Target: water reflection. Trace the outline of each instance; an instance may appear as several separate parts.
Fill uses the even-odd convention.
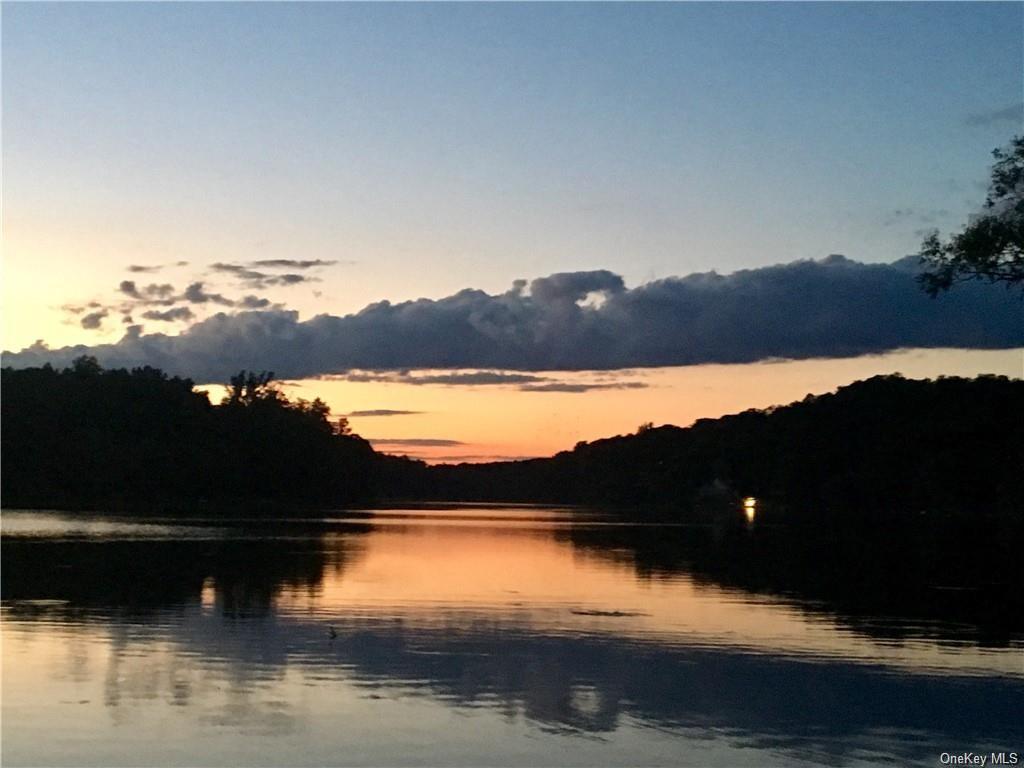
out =
[[[697,584],[741,590],[744,595],[770,597],[800,610],[812,621],[827,621],[888,648],[923,638],[933,642],[926,647],[1019,648],[1024,631],[1024,568],[1015,553],[1024,547],[1021,526],[992,525],[989,529],[960,521],[893,520],[883,526],[851,524],[825,530],[807,527],[707,525],[686,527],[634,526],[614,529],[580,526],[555,534],[569,539],[578,550],[631,566],[639,578],[656,583],[673,581],[683,575]],[[1012,669],[1024,670],[1019,655],[1010,656]]]
[[[871,592],[883,579],[863,564],[850,585],[841,578],[848,548],[766,528],[625,526],[598,519],[573,526],[561,516],[515,514],[488,526],[465,510],[436,525],[427,513],[374,520],[206,528],[201,536],[111,532],[4,535],[3,548],[5,760],[15,763],[64,763],[291,764],[734,764],[915,762],[933,764],[940,750],[1018,747],[1022,733],[1016,717],[1024,692],[1020,615],[998,618],[1013,600],[968,612],[954,600],[921,607]],[[170,721],[185,739],[171,746],[164,735]],[[964,587],[970,569],[945,575]],[[892,577],[916,578],[917,570],[904,565]]]
[[[754,522],[756,515],[757,500],[753,497],[746,497],[743,501],[743,509],[747,522],[751,524]]]

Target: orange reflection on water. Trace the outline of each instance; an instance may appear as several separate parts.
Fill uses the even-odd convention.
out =
[[[683,559],[662,570],[641,559],[641,535],[670,550],[693,542],[702,546],[723,531],[712,527],[624,525],[597,516],[574,524],[566,510],[492,509],[399,510],[308,525],[282,521],[258,538],[246,528],[173,526],[132,523],[64,524],[80,536],[72,546],[57,516],[33,513],[3,520],[9,554],[20,535],[33,550],[54,531],[54,555],[34,578],[4,583],[17,598],[3,604],[4,757],[12,764],[118,764],[143,755],[154,764],[287,764],[299,753],[311,764],[330,764],[364,744],[358,765],[411,763],[424,754],[461,755],[482,765],[490,754],[521,755],[525,718],[551,728],[601,732],[602,740],[571,743],[582,764],[636,764],[638,753],[661,765],[692,745],[684,728],[658,753],[645,723],[670,732],[681,722],[710,722],[712,731],[758,734],[765,727],[774,745],[780,728],[821,731],[833,711],[845,717],[869,700],[863,691],[930,710],[938,684],[960,696],[999,677],[1007,686],[992,710],[997,716],[1024,676],[1017,647],[986,648],[909,634],[895,641],[867,633],[819,606],[729,586]],[[174,545],[179,567],[214,546],[220,555],[178,582],[182,589],[149,602],[127,582],[142,553],[161,540],[199,533]],[[822,712],[806,706],[803,692],[814,687],[842,697],[843,703]],[[76,552],[88,554],[64,580],[42,574]],[[160,592],[174,577],[146,581],[146,570],[161,563],[156,558],[133,573],[149,591]],[[92,558],[128,549],[115,572]],[[777,694],[777,684],[798,675],[797,699]],[[551,745],[539,744],[522,762],[541,765]],[[889,726],[869,704],[861,717]],[[732,707],[760,689],[759,705]],[[714,553],[728,558],[735,537]],[[755,531],[732,526],[742,540]],[[736,764],[730,756],[706,764]],[[712,743],[704,733],[696,747]]]
[[[748,523],[753,523],[755,519],[757,502],[756,498],[752,497],[746,497],[743,502],[744,513]]]
[[[963,647],[949,648],[930,642],[883,643],[835,623],[829,616],[806,611],[784,599],[715,585],[683,573],[639,576],[629,552],[610,551],[600,554],[574,546],[568,535],[571,528],[558,522],[534,521],[431,520],[427,515],[379,526],[361,539],[360,555],[343,568],[326,574],[318,590],[284,589],[276,605],[280,612],[319,616],[328,622],[353,617],[387,617],[414,626],[470,630],[481,622],[518,631],[611,635],[654,643],[727,645],[819,657],[838,657],[905,666],[962,669],[973,667],[1020,674],[1018,659]]]

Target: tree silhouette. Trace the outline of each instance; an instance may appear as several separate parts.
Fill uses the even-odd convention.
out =
[[[1024,381],[988,375],[973,379],[908,380],[895,375],[875,377],[791,404],[698,421],[688,428],[665,426],[642,429],[633,434],[581,443],[551,458],[477,464],[442,465],[429,468],[425,477],[431,484],[419,494],[457,500],[668,506],[677,511],[706,497],[732,499],[737,509],[740,499],[751,495],[767,503],[766,509],[813,513],[815,521],[834,515],[875,515],[908,510],[1019,514],[1018,488],[1012,479],[1024,474],[1024,446],[1018,432],[1024,416]]]
[[[272,401],[279,401],[284,397],[273,381],[274,373],[270,371],[263,371],[259,373],[243,370],[236,375],[230,378],[227,395],[222,401],[222,405],[233,406],[252,406],[259,402]]]
[[[92,356],[83,355],[73,360],[71,367],[75,374],[81,377],[87,377],[99,375],[102,369],[96,358]]]
[[[250,509],[253,503],[333,505],[366,499],[371,492],[380,459],[365,440],[351,434],[346,421],[332,422],[328,405],[321,400],[291,402],[273,382],[271,373],[242,371],[232,378],[220,406],[212,406],[206,393],[196,391],[191,380],[172,377],[152,367],[104,370],[94,358],[82,357],[62,371],[49,367],[2,370],[2,499],[5,506],[102,507],[120,509],[182,509],[208,505]]]
[[[678,512],[711,497],[731,504],[748,495],[764,501],[769,520],[773,508],[813,511],[816,522],[830,515],[876,515],[895,510],[942,510],[1019,517],[1019,478],[1024,472],[1024,446],[1018,432],[1024,417],[1024,382],[999,376],[914,382],[897,376],[876,377],[788,405],[699,421],[687,428],[644,424],[633,434],[586,442],[548,459],[428,467],[422,462],[376,453],[366,440],[351,434],[346,420],[333,420],[324,401],[288,400],[266,372],[239,372],[218,407],[190,381],[150,368],[103,370],[94,360],[84,359],[61,371],[51,367],[2,370],[0,409],[3,506],[144,510],[202,509],[205,513],[333,506],[382,499],[547,502],[671,507]]]
[[[948,242],[943,242],[936,230],[923,241],[920,256],[926,270],[918,278],[925,290],[934,297],[959,282],[979,279],[994,283],[1006,283],[1008,287],[1019,286],[1024,290],[1024,135],[1013,138],[1008,148],[992,151],[996,161],[992,169],[989,189],[982,213],[972,219],[961,233],[953,235]]]

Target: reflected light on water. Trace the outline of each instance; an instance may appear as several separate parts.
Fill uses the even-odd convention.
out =
[[[743,501],[743,507],[746,518],[749,523],[753,523],[756,516],[756,511],[757,501],[755,497],[746,497]]]

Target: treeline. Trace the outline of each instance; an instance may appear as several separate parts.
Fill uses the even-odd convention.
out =
[[[672,506],[713,505],[751,495],[787,510],[877,512],[924,510],[1021,512],[1021,481],[1024,475],[1024,382],[996,376],[913,381],[894,375],[876,377],[789,405],[699,421],[687,428],[643,426],[636,434],[582,443],[549,459],[433,468],[426,474],[427,494],[453,499]]]
[[[222,404],[216,406],[187,379],[172,377],[155,368],[104,370],[91,358],[81,358],[64,371],[48,367],[2,371],[2,505],[74,508],[221,509],[261,502],[295,505],[320,505],[367,501],[372,497],[376,455],[367,441],[347,433],[345,421],[331,423],[327,406],[319,400],[292,402],[272,385],[269,374],[242,373],[232,380]]]
[[[741,496],[756,496],[769,509],[871,512],[940,510],[1020,514],[1020,481],[1024,474],[1024,382],[995,376],[909,380],[896,375],[872,378],[785,406],[700,421],[687,428],[643,426],[636,434],[582,443],[549,459],[429,467],[421,462],[378,454],[342,420],[332,422],[325,403],[288,400],[267,376],[243,372],[231,381],[226,398],[217,406],[188,379],[170,377],[157,369],[103,370],[92,358],[82,358],[69,368],[2,370],[2,504],[7,507],[207,509],[212,513],[264,503],[271,509],[372,503],[383,499],[575,503],[681,509],[734,505]]]

